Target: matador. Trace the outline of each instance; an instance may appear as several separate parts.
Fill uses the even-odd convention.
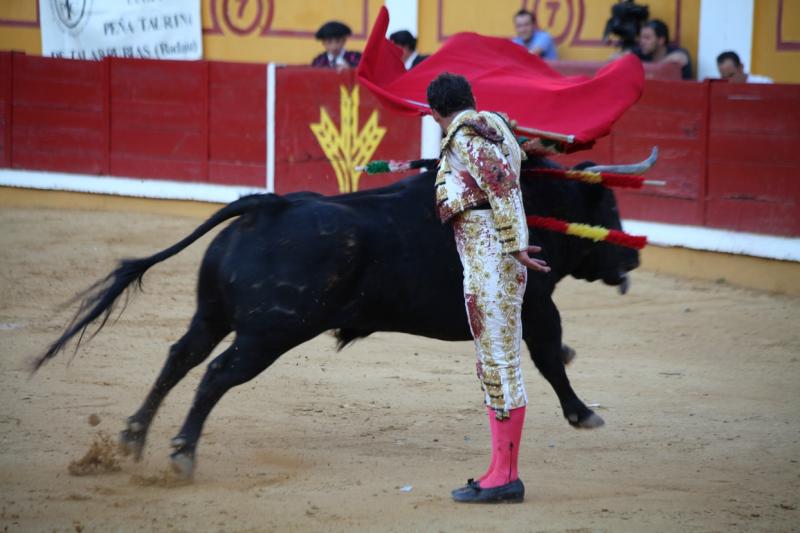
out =
[[[521,161],[525,156],[503,117],[492,112],[477,112],[469,81],[459,75],[444,73],[431,82],[426,92],[433,117],[445,131],[435,186],[437,211],[441,221],[451,223],[463,269],[465,307],[476,350],[476,367],[489,417],[492,446],[491,463],[484,475],[451,492],[456,502],[518,502],[524,499],[524,486],[518,475],[517,462],[527,400],[520,364],[521,310],[527,279],[527,269],[543,272],[550,271],[546,263],[529,255],[541,251],[538,247],[528,245],[528,233],[519,181]]]

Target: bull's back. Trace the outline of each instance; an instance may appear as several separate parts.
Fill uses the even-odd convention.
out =
[[[218,235],[211,244],[204,258],[200,276],[199,298],[217,296],[236,329],[260,324],[278,324],[283,327],[300,323],[321,322],[332,307],[346,303],[344,296],[354,284],[365,237],[356,217],[348,209],[310,201],[291,202],[281,211],[260,210],[240,217]],[[325,324],[326,328],[336,326]]]
[[[450,225],[442,225],[434,211],[432,193],[426,189],[422,193],[390,195],[374,198],[358,209],[366,232],[368,245],[365,251],[365,264],[359,280],[358,292],[364,296],[360,326],[376,331],[384,330],[397,331],[453,340],[469,338],[462,294],[462,271]]]
[[[205,293],[222,295],[227,313],[236,327],[299,327],[322,330],[355,326],[361,330],[391,330],[452,339],[468,338],[461,286],[461,268],[450,227],[441,225],[433,210],[433,200],[419,190],[403,191],[390,194],[364,194],[334,198],[311,196],[293,201],[279,211],[259,211],[240,217],[221,233],[210,246],[201,271],[201,281],[214,287]]]

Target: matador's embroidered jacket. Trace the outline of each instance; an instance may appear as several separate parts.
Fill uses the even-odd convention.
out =
[[[443,223],[462,211],[488,202],[492,209],[493,219],[504,253],[511,253],[525,249],[528,244],[528,233],[519,181],[520,163],[525,156],[511,131],[502,119],[493,113],[468,110],[458,114],[450,125],[442,142],[442,152],[436,182],[436,202],[439,216]]]

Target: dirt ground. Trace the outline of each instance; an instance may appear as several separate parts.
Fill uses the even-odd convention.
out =
[[[168,346],[181,335],[193,311],[195,274],[208,238],[153,270],[145,277],[145,292],[134,299],[123,316],[72,357],[66,352],[30,379],[28,362],[58,335],[70,313],[56,308],[111,269],[118,258],[147,255],[178,240],[198,223],[197,219],[139,214],[37,209],[2,209],[0,219],[0,530],[15,531],[352,531],[789,531],[800,529],[800,298],[759,293],[716,284],[635,272],[631,293],[621,298],[609,287],[566,279],[557,291],[567,341],[579,354],[568,370],[577,392],[606,419],[606,427],[590,431],[574,431],[562,417],[554,394],[526,357],[523,363],[530,400],[520,461],[527,492],[523,505],[460,506],[450,501],[449,490],[481,471],[488,459],[488,429],[474,372],[472,344],[443,342],[397,334],[377,334],[337,354],[327,333],[291,351],[255,380],[231,391],[212,413],[201,441],[195,483],[180,486],[165,475],[170,441],[182,421],[205,366],[197,367],[169,396],[154,423],[143,463],[121,460],[119,471],[77,477],[67,472],[71,462],[81,459],[102,431],[115,439],[125,420],[137,408],[162,365]]]

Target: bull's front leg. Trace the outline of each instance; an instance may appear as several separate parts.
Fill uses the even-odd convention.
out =
[[[578,397],[574,391],[567,376],[565,366],[575,355],[575,351],[562,343],[562,332],[560,314],[551,297],[542,297],[537,295],[537,297],[527,299],[522,313],[523,325],[523,336],[536,367],[553,388],[560,402],[564,416],[573,427],[587,429],[597,428],[604,424],[603,419],[586,406]]]
[[[187,333],[171,347],[166,361],[156,381],[139,410],[127,420],[126,428],[120,434],[120,451],[125,455],[132,455],[134,460],[138,462],[142,457],[149,428],[163,400],[176,384],[182,380],[190,370],[202,362],[229,331],[227,324],[212,322],[204,318],[204,313],[200,310],[194,318]]]

